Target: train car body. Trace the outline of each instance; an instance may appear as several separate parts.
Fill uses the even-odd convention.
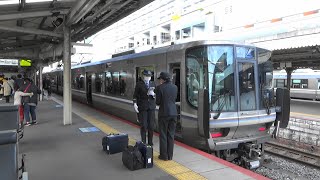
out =
[[[179,90],[178,98],[176,103],[179,113],[176,132],[176,138],[185,143],[198,148],[215,153],[216,155],[229,161],[239,160],[248,168],[258,168],[260,158],[263,153],[263,144],[272,138],[268,132],[276,117],[275,107],[272,101],[273,97],[272,80],[272,65],[270,61],[271,51],[251,46],[231,43],[208,41],[196,41],[183,44],[178,44],[151,50],[140,53],[117,57],[103,61],[72,67],[72,98],[96,108],[136,123],[136,114],[133,107],[132,98],[135,85],[139,78],[143,69],[148,69],[154,73],[152,81],[163,71],[170,72],[173,76],[173,83],[177,85]],[[62,71],[47,73],[52,81],[52,90],[58,93],[62,94]],[[206,90],[208,94],[208,108],[200,108],[200,104],[203,100],[201,90]],[[208,114],[207,121],[201,121],[198,114]],[[156,130],[159,125],[156,119]]]
[[[296,69],[298,70],[294,70],[291,76],[291,80],[290,95],[291,98],[299,98],[304,99],[319,100],[320,98],[320,72],[315,70],[307,69]],[[282,70],[273,74],[273,84],[275,88],[282,88],[287,87],[287,76],[286,71]]]

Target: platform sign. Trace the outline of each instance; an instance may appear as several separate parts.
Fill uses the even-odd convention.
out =
[[[94,127],[87,127],[85,128],[79,128],[80,131],[85,133],[88,132],[96,132],[100,131],[98,128]]]

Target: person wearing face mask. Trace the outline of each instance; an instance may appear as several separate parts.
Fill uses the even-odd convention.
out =
[[[138,114],[138,118],[141,126],[140,130],[141,136],[141,141],[146,144],[146,133],[148,133],[148,144],[152,146],[153,146],[153,132],[154,130],[155,112],[156,105],[155,100],[155,95],[154,91],[155,87],[155,83],[151,80],[152,73],[148,70],[144,70],[142,73],[143,76],[142,76],[141,80],[137,82],[134,93],[133,97],[133,101],[134,109]]]

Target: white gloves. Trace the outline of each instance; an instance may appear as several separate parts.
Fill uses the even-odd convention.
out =
[[[148,94],[146,94],[154,97],[155,97],[155,95],[154,88],[151,88],[148,90]]]
[[[138,107],[136,103],[134,103],[134,110],[137,112],[135,113],[139,113]]]
[[[155,95],[154,91],[149,91],[149,94],[147,95],[150,95],[154,97]]]

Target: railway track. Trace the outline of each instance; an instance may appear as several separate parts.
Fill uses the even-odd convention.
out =
[[[315,167],[319,168],[320,170],[320,155],[316,155],[311,153],[305,152],[301,150],[297,149],[293,149],[293,148],[278,144],[270,142],[265,144],[265,152],[283,157],[299,162]]]

